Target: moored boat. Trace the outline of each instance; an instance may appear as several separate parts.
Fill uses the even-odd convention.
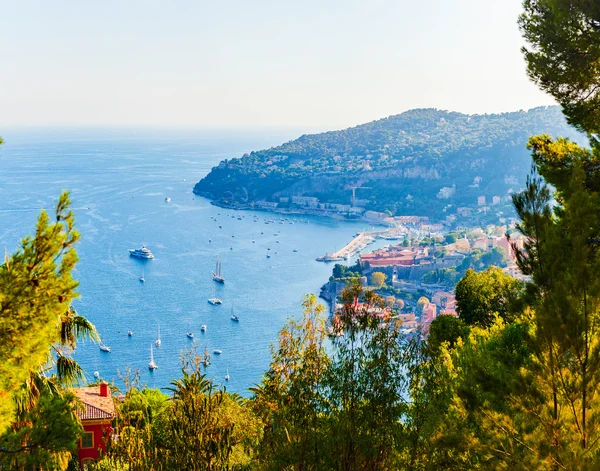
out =
[[[147,247],[143,246],[139,249],[129,249],[130,256],[137,258],[144,259],[153,259],[154,257],[152,253]]]

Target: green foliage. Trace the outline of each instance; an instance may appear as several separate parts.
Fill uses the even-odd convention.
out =
[[[444,238],[444,242],[447,244],[452,244],[456,242],[457,240],[457,234],[455,233],[447,233]]]
[[[542,89],[554,97],[561,105],[569,123],[597,139],[600,134],[600,91],[598,87],[600,80],[600,42],[600,6],[598,2],[586,0],[525,0],[523,3],[524,11],[519,20],[519,24],[524,37],[530,47],[521,49],[527,62],[529,77]]]
[[[492,266],[479,274],[470,268],[456,286],[457,313],[462,321],[469,325],[475,325],[488,326],[493,320],[495,314],[506,320],[511,319],[516,309],[522,286],[521,282],[504,273],[497,267]]]
[[[370,469],[374,470],[395,469],[398,465],[398,451],[402,444],[403,427],[401,419],[406,410],[406,405],[402,394],[406,387],[406,379],[401,372],[406,359],[404,346],[401,340],[401,322],[385,316],[381,318],[372,312],[384,306],[382,300],[372,292],[364,292],[358,281],[348,286],[341,298],[344,308],[337,314],[332,341],[333,353],[326,391],[331,410],[326,467],[321,469]],[[363,300],[361,305],[354,304],[356,299]]]
[[[353,278],[351,277],[361,276],[362,272],[362,268],[358,260],[354,266],[350,267],[340,264],[335,264],[333,270],[332,275],[334,279]]]
[[[73,394],[65,392],[57,394],[44,390],[32,409],[25,412],[20,418],[20,422],[0,436],[0,469],[22,470],[37,469],[53,470],[58,469],[65,469],[71,455],[77,451],[77,444],[82,428],[75,414],[77,406],[76,400]]]
[[[371,282],[376,288],[380,288],[384,286],[387,277],[384,273],[380,272],[373,272],[371,275]]]
[[[422,296],[418,299],[417,304],[417,311],[418,313],[422,313],[423,310],[430,302],[428,298],[424,296]]]
[[[293,464],[298,467],[306,469],[317,469],[322,459],[323,447],[323,420],[322,413],[326,405],[324,394],[326,375],[330,362],[324,347],[326,336],[322,305],[318,304],[316,297],[312,295],[304,297],[303,306],[303,317],[299,322],[290,319],[279,335],[277,347],[273,348],[271,365],[261,384],[253,390],[253,408],[266,425],[263,441],[259,450],[259,469],[272,470],[286,469]]]
[[[62,340],[57,328],[75,296],[77,283],[71,275],[78,257],[73,247],[80,235],[74,230],[74,216],[68,208],[70,201],[67,193],[63,193],[56,206],[55,221],[51,222],[46,212],[42,212],[38,220],[34,237],[27,237],[22,240],[21,248],[0,265],[0,431],[4,431],[14,417],[17,390],[49,360],[50,346]],[[59,366],[59,374],[73,372],[72,366],[63,361]]]
[[[279,146],[251,153],[242,157],[223,161],[195,186],[194,192],[215,199],[244,203],[261,200],[277,200],[276,195],[297,195],[294,185],[301,181],[304,195],[317,197],[323,202],[351,204],[351,193],[347,188],[361,182],[363,188],[356,190],[357,198],[368,200],[367,209],[398,214],[420,214],[438,218],[448,201],[435,197],[441,187],[455,185],[460,189],[451,201],[458,206],[472,205],[479,194],[504,194],[509,187],[499,176],[505,174],[506,168],[514,169],[516,175],[526,175],[530,159],[524,147],[530,135],[548,131],[576,138],[576,133],[566,125],[558,107],[544,107],[522,112],[488,115],[467,115],[431,109],[419,109],[340,131],[304,136]],[[476,176],[484,177],[479,189],[469,187]],[[407,173],[415,174],[415,178],[404,178]],[[471,165],[473,161],[481,162],[476,168]]]
[[[467,325],[460,319],[449,315],[439,315],[430,325],[428,340],[428,344],[432,353],[437,353],[441,347],[442,343],[447,342],[450,348],[454,347],[459,339],[463,339],[468,335],[469,329]]]
[[[116,426],[120,432],[119,440],[110,442],[106,456],[96,469],[158,470],[169,469],[204,470],[239,470],[248,469],[253,451],[257,449],[262,434],[261,423],[240,396],[228,393],[222,388],[216,388],[200,370],[200,356],[193,350],[185,359],[181,378],[173,381],[169,390],[173,394],[170,398],[158,390],[145,388],[140,390],[130,383],[125,398],[118,406]]]

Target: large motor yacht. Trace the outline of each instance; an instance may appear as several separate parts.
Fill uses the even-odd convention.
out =
[[[130,256],[137,258],[144,259],[153,259],[154,257],[152,253],[149,249],[144,246],[142,248],[138,249],[131,249],[129,250]]]

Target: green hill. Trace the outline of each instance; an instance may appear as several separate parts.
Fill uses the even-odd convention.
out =
[[[366,209],[382,211],[388,210],[395,214],[415,214],[433,217],[446,205],[473,206],[478,195],[501,196],[511,189],[516,190],[522,186],[531,161],[525,144],[531,135],[543,133],[578,138],[577,133],[567,125],[559,107],[540,107],[528,111],[483,115],[469,115],[432,109],[417,109],[344,130],[307,135],[273,148],[253,152],[242,157],[223,161],[195,186],[194,193],[214,199],[218,204],[250,203],[256,201],[280,201],[279,197],[314,196],[324,203],[350,204],[352,196],[351,187],[360,186],[355,195]],[[439,189],[456,185],[456,193],[447,199],[437,197]],[[478,176],[479,186],[473,184]]]

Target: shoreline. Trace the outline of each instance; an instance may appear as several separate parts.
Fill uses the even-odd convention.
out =
[[[249,203],[241,203],[235,202],[229,203],[214,199],[210,196],[205,194],[193,193],[208,200],[211,205],[227,209],[240,210],[260,211],[273,214],[286,215],[299,215],[319,217],[323,217],[339,221],[352,222],[364,222],[382,228],[365,231],[358,231],[351,241],[346,244],[342,249],[332,253],[326,252],[323,256],[317,257],[316,261],[328,263],[333,262],[343,262],[348,260],[360,252],[379,239],[392,240],[399,240],[415,231],[415,230],[400,224],[391,226],[380,221],[374,221],[363,217],[347,218],[340,214],[319,210],[304,209],[274,208],[275,209],[257,207]]]

